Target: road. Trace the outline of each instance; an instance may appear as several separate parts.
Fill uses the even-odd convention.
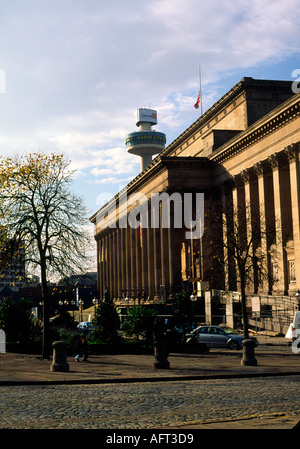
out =
[[[80,385],[2,386],[0,390],[0,428],[5,429],[146,429],[164,428],[176,426],[222,420],[229,420],[246,417],[280,413],[300,415],[299,395],[300,376],[292,376],[218,380],[150,382],[124,384]]]

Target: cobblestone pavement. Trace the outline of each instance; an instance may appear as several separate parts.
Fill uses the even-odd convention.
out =
[[[142,429],[175,427],[189,424],[206,423],[218,420],[231,420],[270,414],[285,414],[300,416],[299,390],[300,386],[300,376],[292,376],[242,379],[156,382],[152,383],[147,382],[124,384],[80,385],[52,385],[2,386],[0,390],[0,428],[7,429]]]

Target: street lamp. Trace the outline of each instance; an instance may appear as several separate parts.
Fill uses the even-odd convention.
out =
[[[197,300],[197,296],[193,294],[190,296],[190,299],[194,304]]]
[[[79,310],[79,319],[81,323],[83,320],[83,309],[84,301],[81,299],[78,300]]]
[[[74,319],[74,311],[76,303],[76,300],[75,299],[71,299],[72,310],[73,314],[73,321]]]
[[[190,296],[190,300],[192,301],[193,305],[193,315],[194,323],[196,326],[195,313],[195,304],[197,300],[197,296],[193,293],[195,293],[194,291]]]
[[[92,301],[95,307],[99,304],[99,301],[95,296]]]

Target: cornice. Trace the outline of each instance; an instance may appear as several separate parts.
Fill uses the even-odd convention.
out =
[[[173,141],[172,141],[160,155],[167,155],[175,149],[177,148],[192,135],[201,128],[216,114],[226,106],[241,93],[245,90],[245,85],[244,78],[232,88],[225,94],[205,112],[181,134]]]
[[[297,94],[279,106],[249,127],[247,130],[243,131],[219,148],[207,157],[216,162],[221,163],[233,157],[237,154],[269,136],[290,123],[300,116],[300,94]]]
[[[279,89],[285,86],[286,89],[291,87],[291,82],[287,81],[269,80],[264,80],[254,79],[250,77],[244,77],[215,103],[200,117],[181,134],[164,149],[161,155],[167,155],[177,148],[195,133],[204,126],[217,114],[225,107],[226,107],[242,93],[246,93],[253,91],[264,90],[262,91],[273,90],[275,87]]]
[[[128,196],[139,190],[140,187],[145,185],[148,180],[153,180],[153,177],[158,175],[165,170],[175,167],[176,169],[193,167],[200,168],[204,165],[208,168],[213,168],[214,162],[205,157],[176,157],[158,156],[147,168],[136,177],[107,203],[94,214],[90,219],[91,223],[95,223],[97,215],[101,212],[108,211],[111,205],[115,205],[118,201],[122,199],[122,195],[126,194]]]

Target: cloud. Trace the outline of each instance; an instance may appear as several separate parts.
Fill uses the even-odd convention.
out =
[[[158,110],[158,130],[166,133],[168,144],[200,116],[193,108],[199,89],[198,66],[202,67],[203,105],[205,110],[227,90],[226,76],[241,72],[248,77],[251,70],[264,64],[284,61],[287,56],[299,57],[298,38],[300,31],[300,12],[296,0],[235,1],[229,0],[204,2],[197,0],[153,0],[149,2],[134,0],[116,0],[109,2],[102,0],[53,0],[46,2],[35,0],[5,2],[0,0],[2,10],[0,20],[0,38],[3,43],[1,54],[1,73],[5,72],[6,94],[1,94],[0,123],[0,153],[36,148],[42,148],[64,152],[69,156],[74,167],[81,171],[78,182],[89,183],[110,184],[120,180],[125,182],[139,172],[139,158],[127,153],[124,143],[126,134],[135,130],[135,110],[140,107],[150,107]]]

